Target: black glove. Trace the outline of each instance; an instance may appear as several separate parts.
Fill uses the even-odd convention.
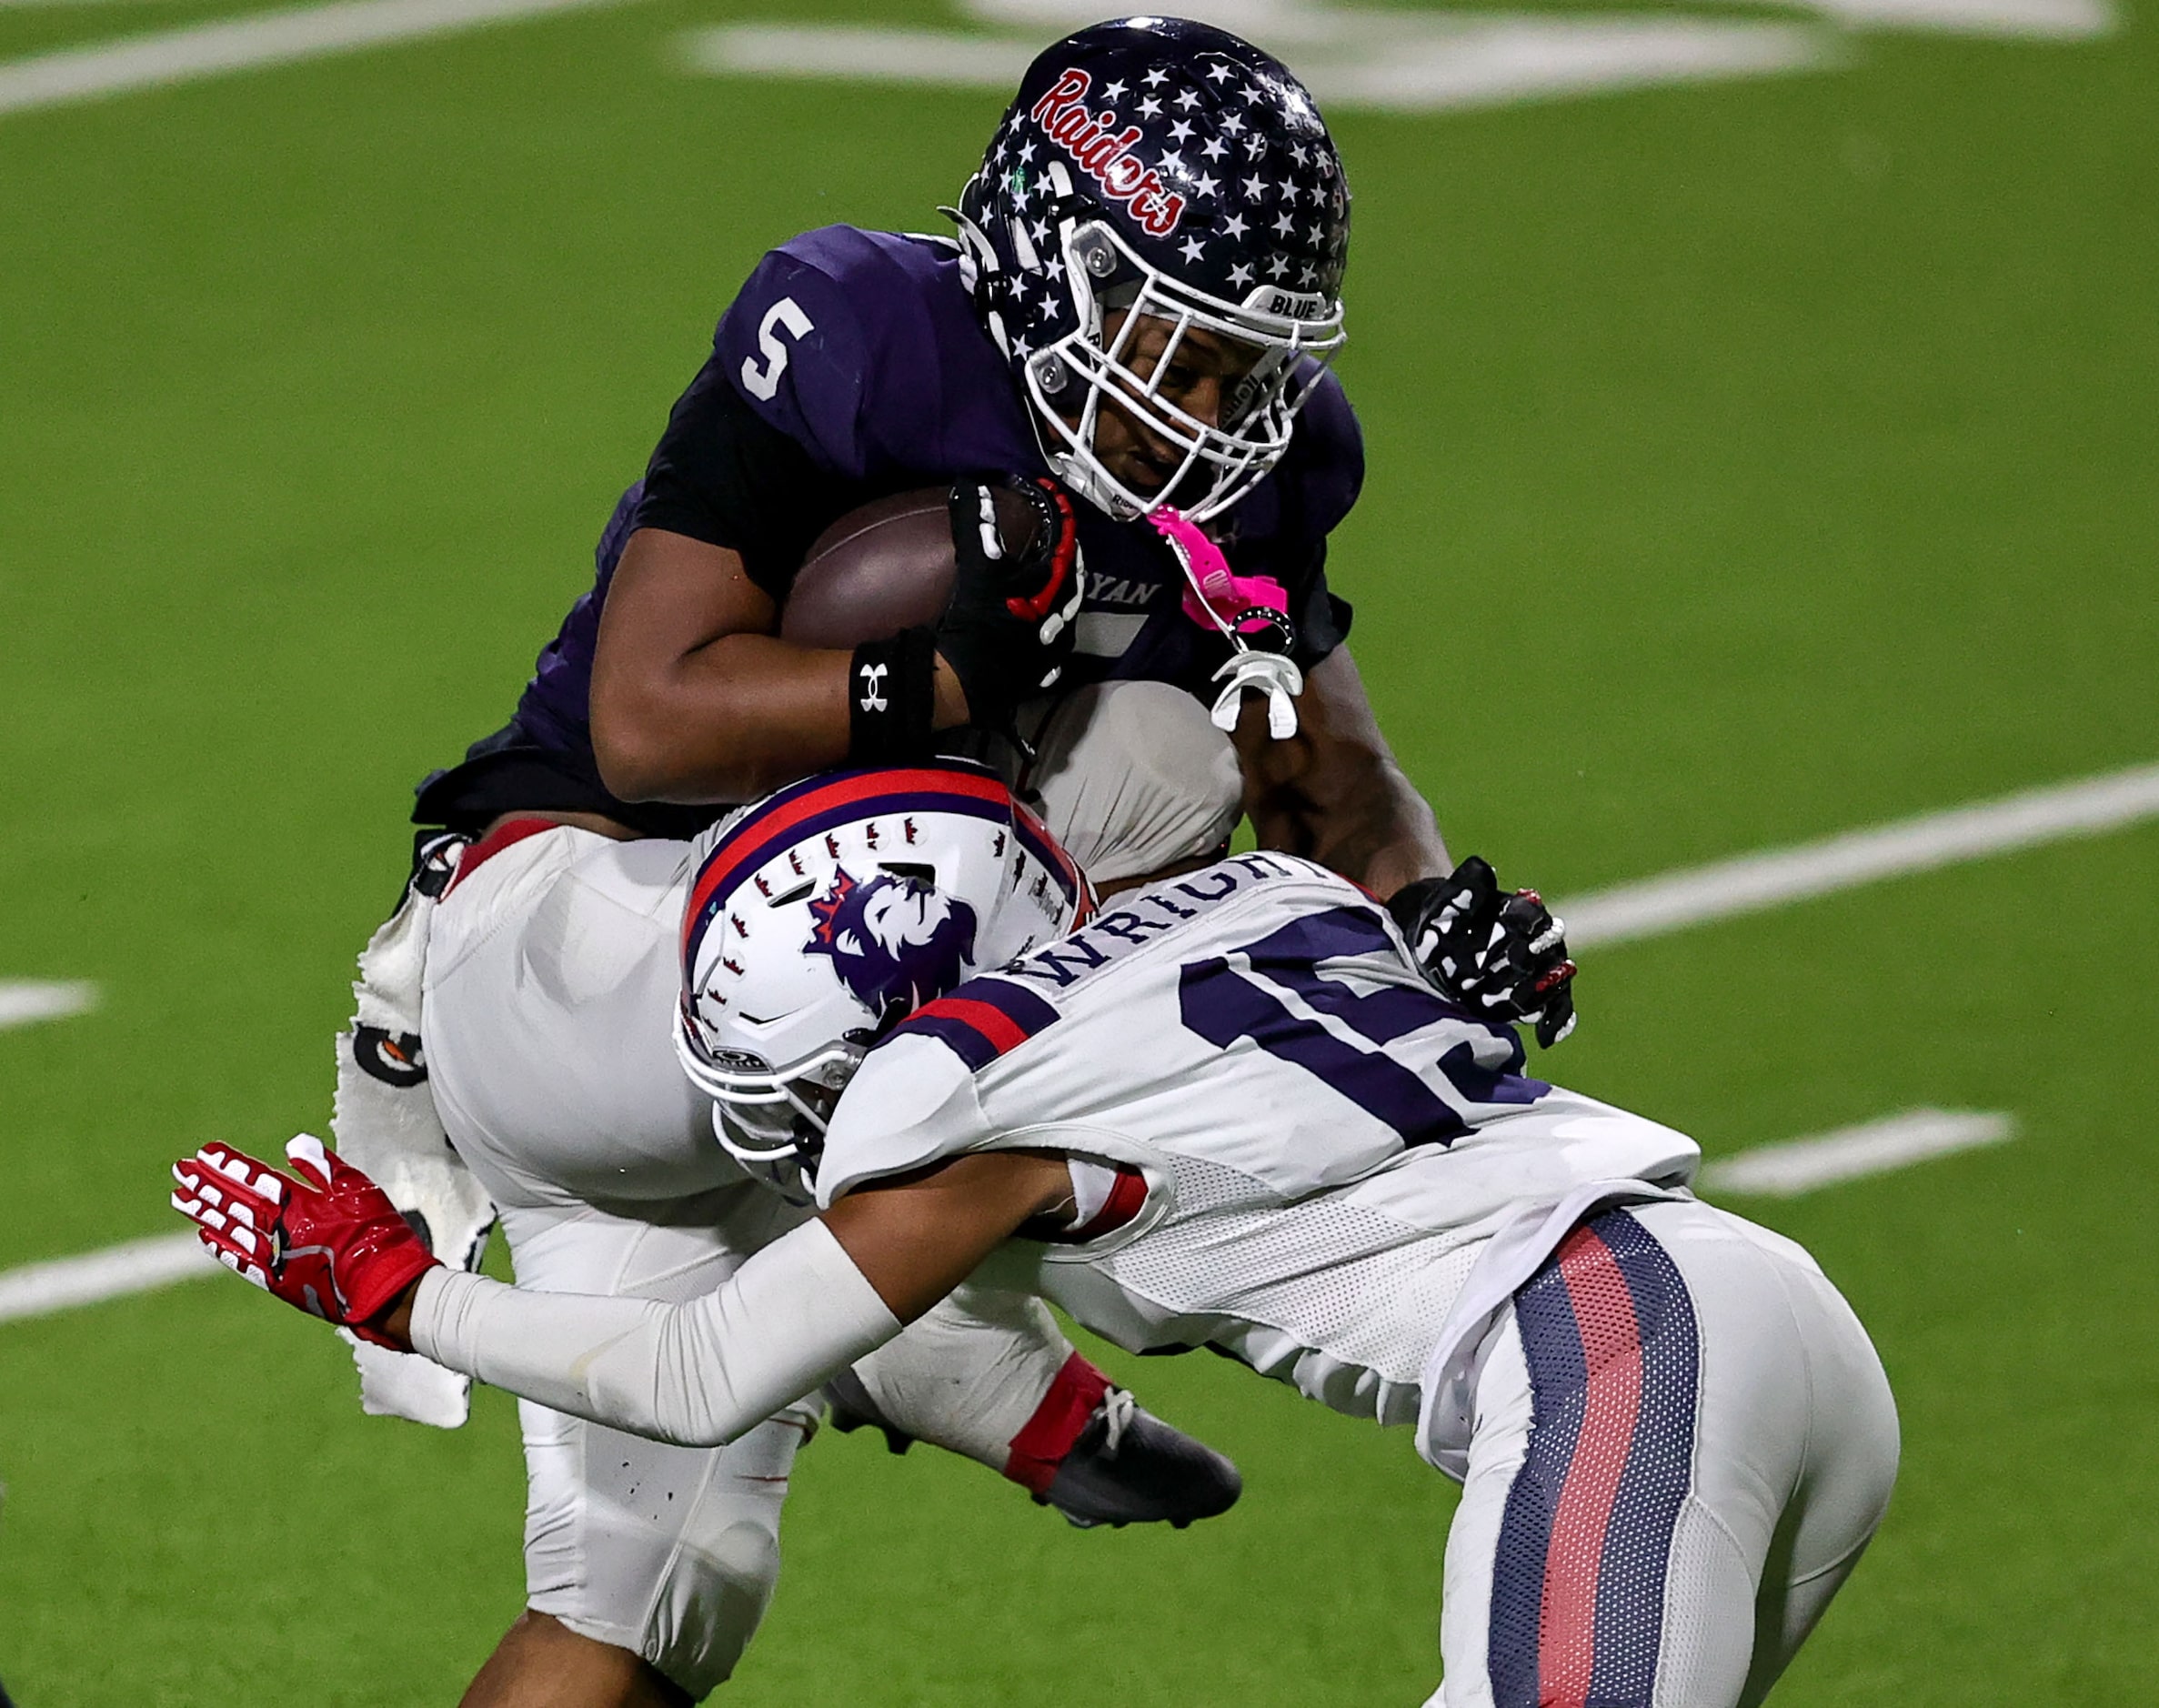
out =
[[[1387,904],[1423,974],[1443,996],[1481,1018],[1503,1023],[1533,1023],[1539,1046],[1549,1049],[1569,1034],[1576,1022],[1571,985],[1577,970],[1567,955],[1562,922],[1553,918],[1535,890],[1502,891],[1489,862],[1472,855],[1445,879],[1421,879],[1403,888]]]
[[[970,723],[993,728],[1006,724],[1018,703],[1053,686],[1072,649],[1084,585],[1072,499],[1058,483],[1048,478],[1007,476],[954,485],[948,498],[957,562],[952,596],[934,631],[937,650],[952,668],[967,700]]]

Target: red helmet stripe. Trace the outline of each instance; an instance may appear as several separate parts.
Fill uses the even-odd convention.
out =
[[[784,793],[720,841],[698,877],[685,913],[681,943],[686,958],[712,899],[747,872],[797,839],[792,833],[809,820],[839,809],[855,809],[854,817],[870,817],[880,809],[898,811],[934,810],[941,804],[1011,804],[1008,789],[994,778],[959,770],[924,768],[857,772],[814,783],[791,797]]]

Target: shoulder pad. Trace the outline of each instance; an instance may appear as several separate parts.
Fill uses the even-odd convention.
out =
[[[729,381],[758,413],[836,473],[858,480],[871,475],[879,460],[873,408],[878,395],[936,395],[910,379],[913,368],[929,369],[935,359],[923,296],[938,257],[910,239],[838,225],[811,231],[767,254],[723,316],[715,334],[715,351]]]
[[[977,1095],[972,1071],[934,1036],[898,1030],[869,1052],[833,1113],[815,1173],[818,1205],[825,1208],[864,1181],[909,1172],[973,1149],[989,1136],[989,1127]]]

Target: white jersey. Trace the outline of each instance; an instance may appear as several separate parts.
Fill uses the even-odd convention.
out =
[[[930,1003],[871,1051],[838,1106],[817,1173],[819,1200],[970,1150],[1049,1150],[1121,1171],[1130,1215],[1096,1217],[1071,1244],[1012,1241],[997,1279],[1048,1296],[1090,1328],[1131,1351],[1210,1344],[1343,1412],[1405,1423],[1425,1413],[1420,1449],[1444,1466],[1468,1424],[1443,1396],[1461,1377],[1484,1326],[1583,1213],[1599,1203],[1681,1195],[1700,1155],[1683,1134],[1525,1076],[1518,1037],[1445,1002],[1417,973],[1386,910],[1343,879],[1292,856],[1243,855],[1121,899],[1083,928]]]

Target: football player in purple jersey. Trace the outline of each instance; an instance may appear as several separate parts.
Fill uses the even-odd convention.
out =
[[[718,323],[712,356],[679,398],[642,480],[626,493],[598,548],[597,581],[547,649],[510,724],[421,790],[419,821],[477,829],[504,810],[582,809],[645,834],[690,835],[728,804],[830,765],[919,759],[959,725],[996,727],[1056,668],[1061,687],[1140,677],[1205,690],[1229,645],[1183,615],[1184,576],[1145,514],[1166,504],[1205,526],[1239,576],[1272,578],[1285,593],[1288,652],[1305,678],[1295,738],[1270,741],[1255,703],[1237,731],[1254,824],[1265,842],[1317,857],[1383,894],[1450,867],[1432,814],[1391,759],[1344,643],[1351,612],[1327,584],[1328,537],[1355,502],[1364,472],[1360,427],[1326,361],[1340,346],[1351,199],[1338,153],[1309,95],[1280,62],[1222,31],[1170,18],[1098,25],[1039,57],[959,199],[957,240],[832,226],[803,234],[762,259]],[[835,518],[879,496],[988,474],[1055,477],[1078,497],[1087,594],[1079,619],[1046,641],[1029,620],[998,612],[849,652],[798,648],[778,638],[780,611],[806,548]],[[888,708],[866,718],[849,681],[879,662],[888,665]]]
[[[746,1184],[668,1052],[675,943],[690,839],[738,803],[835,764],[907,765],[1036,714],[1052,685],[1069,708],[1160,684],[1190,692],[1187,718],[1149,714],[1149,751],[1186,743],[1211,779],[1206,704],[1234,728],[1233,799],[1266,846],[1310,856],[1386,896],[1417,885],[1437,926],[1476,935],[1472,999],[1495,1020],[1530,1019],[1550,1042],[1572,1019],[1564,940],[1532,896],[1509,904],[1489,882],[1453,885],[1435,818],[1391,756],[1345,644],[1351,609],[1327,585],[1327,543],[1362,481],[1360,428],[1327,362],[1340,344],[1351,198],[1338,154],[1308,93],[1278,60],[1211,26],[1150,16],[1090,27],[1039,57],[960,196],[952,239],[827,226],[766,255],[719,320],[713,348],[599,541],[596,579],[546,648],[508,725],[421,786],[415,820],[474,838],[450,889],[438,870],[362,960],[362,985],[403,1021],[356,1025],[350,1056],[367,1075],[429,1102],[427,1120],[377,1122],[391,1140],[434,1122],[471,1170],[456,1197],[501,1208],[521,1286],[665,1297],[708,1289],[740,1252],[719,1234]],[[768,1595],[774,1566],[775,1500],[730,1529],[715,1488],[783,1487],[798,1422],[706,1454],[658,1450],[535,1407],[527,1415],[529,1605],[467,1701],[677,1702],[726,1675]],[[879,497],[950,486],[958,576],[937,621],[847,650],[782,640],[781,617],[807,548],[833,521]],[[849,1412],[1005,1468],[1059,1404],[1069,1347],[1045,1317],[995,1311],[939,1325],[951,1381],[858,1374]],[[1101,1498],[1048,1492],[1076,1520],[1170,1519],[1220,1509],[1227,1466],[1162,1424],[1111,1462],[1089,1448],[1112,1408],[1095,1387],[1054,1437],[1061,1473]],[[679,1487],[738,1550],[706,1550],[678,1525],[633,1522],[606,1481],[619,1459],[644,1488]],[[1001,487],[1034,507],[1041,524],[1025,548],[966,525]],[[441,1146],[403,1173],[363,1157],[406,1211],[447,1225],[417,1181],[443,1166]],[[357,1157],[368,1086],[341,1078],[338,1143]]]

